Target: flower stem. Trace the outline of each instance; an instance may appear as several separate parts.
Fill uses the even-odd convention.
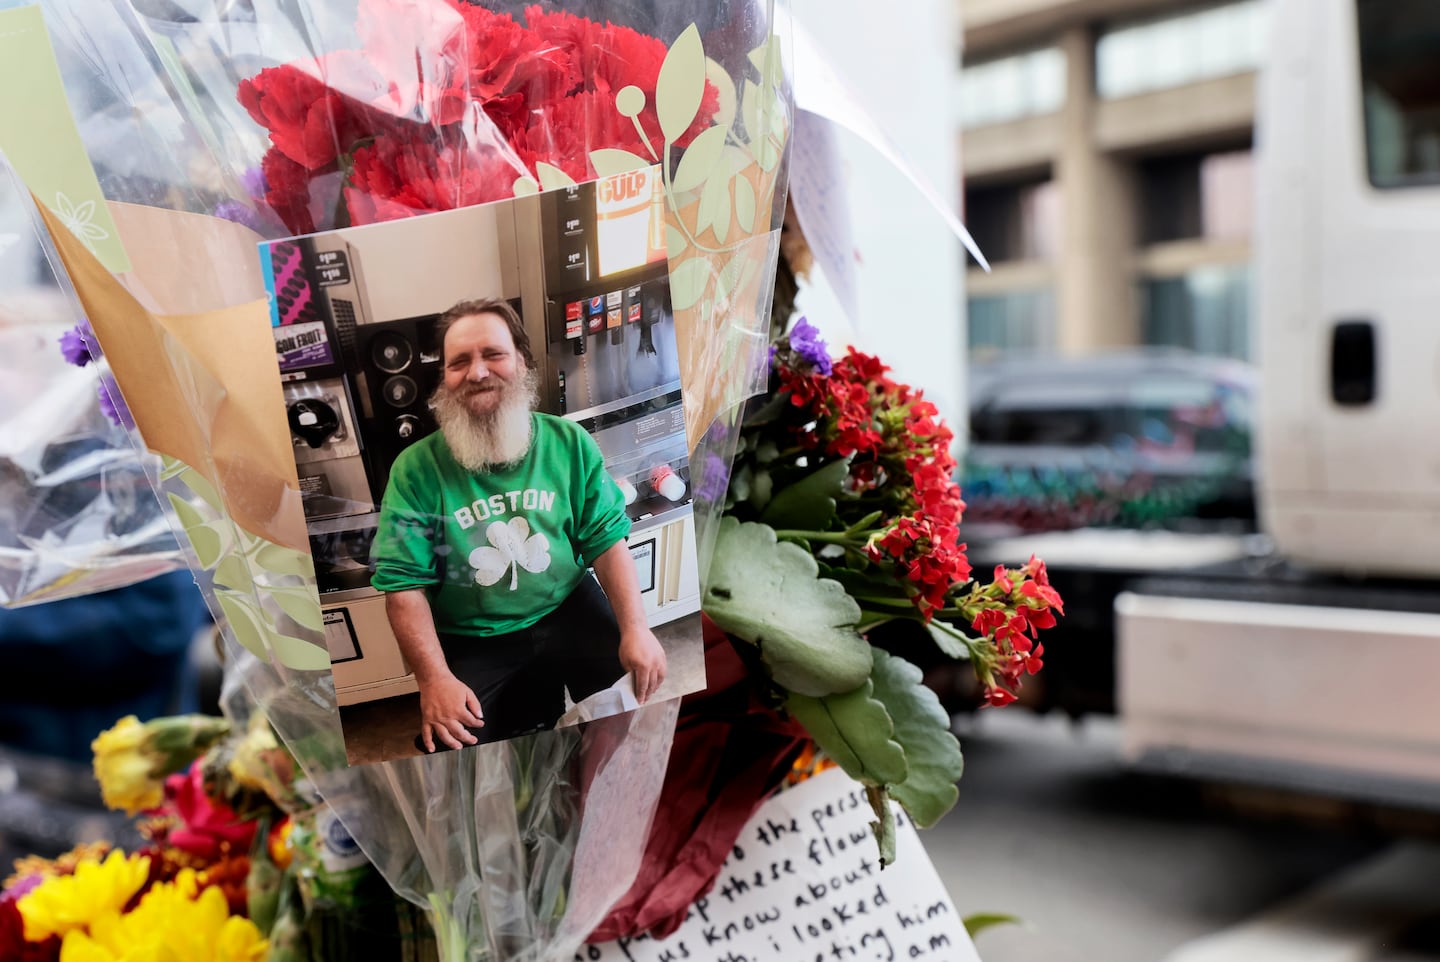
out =
[[[852,594],[852,598],[858,602],[863,606],[868,605],[878,605],[884,607],[891,607],[905,609],[913,609],[913,604],[907,600],[901,600],[890,598],[882,598],[873,596],[857,595]]]
[[[857,545],[848,536],[846,532],[825,532],[790,529],[779,529],[774,532],[778,538],[800,539],[840,545],[858,549]]]

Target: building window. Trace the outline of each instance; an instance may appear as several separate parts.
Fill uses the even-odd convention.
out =
[[[1047,181],[969,189],[965,192],[964,219],[974,239],[992,263],[1032,260],[1048,260],[1054,257],[1059,244],[1061,207],[1059,193],[1053,181]]]
[[[1026,117],[1059,111],[1065,99],[1065,65],[1063,53],[1057,48],[1047,48],[962,67],[960,72],[958,101],[961,127],[965,129],[1017,120]]]
[[[1143,342],[1148,345],[1180,347],[1203,354],[1249,359],[1250,269],[1248,263],[1199,266],[1179,276],[1141,278]]]
[[[1253,158],[1250,150],[1220,153],[1174,156],[1145,160],[1138,164],[1141,199],[1140,218],[1140,237],[1144,245],[1194,239],[1223,240],[1245,239],[1251,235],[1253,216]]]
[[[1265,17],[1263,0],[1242,1],[1117,27],[1105,31],[1098,40],[1096,50],[1096,86],[1102,98],[1120,98],[1257,69],[1263,57]]]
[[[1440,181],[1440,69],[1440,6],[1432,0],[1357,0],[1358,28],[1369,177],[1373,186],[1385,188],[1435,184]]]
[[[968,343],[972,360],[981,361],[999,354],[1016,351],[1033,352],[1047,352],[1054,349],[1055,309],[1053,292],[1048,287],[969,297],[967,301]]]

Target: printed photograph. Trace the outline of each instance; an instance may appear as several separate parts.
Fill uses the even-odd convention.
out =
[[[349,763],[361,764],[484,744],[603,717],[704,688],[698,576],[688,454],[665,246],[664,205],[657,167],[515,200],[262,244],[260,254],[271,304],[273,333]]]

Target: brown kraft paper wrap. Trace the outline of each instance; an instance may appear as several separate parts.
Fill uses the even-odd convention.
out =
[[[147,448],[190,465],[216,487],[233,522],[253,535],[308,553],[308,544],[266,302],[262,299],[194,313],[156,314],[147,309],[40,203],[36,203]],[[244,288],[247,270],[258,280],[258,256],[252,243],[238,243],[244,236],[216,226],[205,216],[112,204],[134,266],[130,281],[157,303],[195,306]],[[228,271],[236,280],[228,285],[219,279]],[[163,254],[153,243],[163,239]]]

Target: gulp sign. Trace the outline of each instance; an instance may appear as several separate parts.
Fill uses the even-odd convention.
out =
[[[623,216],[649,203],[654,186],[655,168],[645,168],[614,175],[598,180],[596,187],[596,199],[597,215],[601,217]]]

